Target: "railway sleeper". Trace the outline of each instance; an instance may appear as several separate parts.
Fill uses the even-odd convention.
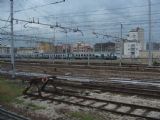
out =
[[[145,118],[148,120],[159,120],[160,116],[160,109],[156,108],[152,108],[143,106],[130,104],[122,103],[111,101],[106,101],[106,104],[104,104],[104,101],[106,100],[95,99],[94,97],[95,102],[94,104],[87,104],[83,104],[84,101],[88,101],[92,100],[92,102],[91,103],[93,102],[93,99],[91,98],[86,97],[86,100],[83,96],[84,99],[82,101],[78,102],[69,101],[64,99],[52,98],[42,97],[34,95],[29,94],[29,96],[32,96],[37,98],[38,99],[42,99],[54,101],[67,104],[72,105],[83,107],[92,108],[90,109],[95,109],[108,112],[124,115],[136,117]],[[126,111],[119,111],[120,108],[125,106],[130,108],[130,110]],[[159,116],[155,117],[156,116],[149,116],[150,112],[155,112],[159,113]],[[106,107],[111,104],[112,104],[116,106],[117,107],[110,108],[110,109]],[[96,104],[98,101],[100,104],[100,101],[103,101],[101,105],[98,106],[94,106],[95,103]],[[140,113],[135,111],[140,110],[143,112]],[[77,97],[79,100],[78,96]],[[103,107],[102,105],[103,103]]]

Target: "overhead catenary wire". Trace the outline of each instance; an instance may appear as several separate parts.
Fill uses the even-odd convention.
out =
[[[55,15],[51,14],[47,16],[56,16],[58,19],[58,17],[59,16],[67,15],[65,17],[73,14],[75,16],[81,13],[83,14],[81,14],[83,17],[84,14],[91,15],[93,14],[87,14],[87,13],[100,11],[102,10],[94,10],[92,11],[78,12],[72,13],[74,12],[70,13],[58,14],[59,15],[58,16],[56,15],[54,14]],[[103,11],[110,10],[110,11],[113,10],[126,9],[140,7],[141,8],[142,7],[146,7],[149,5],[147,4],[145,5],[132,6],[124,7],[117,8],[109,9],[103,9]],[[152,6],[156,6],[160,4],[160,2],[156,2],[158,3],[153,3]],[[46,16],[39,16],[42,17],[48,17]],[[114,14],[112,13],[108,13],[109,14]],[[94,14],[95,14],[95,13],[94,12]],[[72,15],[72,17],[73,17],[73,16]],[[106,14],[107,14],[107,13],[106,13]]]
[[[101,21],[86,21],[86,22],[90,22],[91,24],[92,22],[98,22],[98,23],[101,23]],[[160,14],[160,13],[152,13],[156,15],[156,14]],[[85,21],[82,22],[79,22],[79,23],[85,23]],[[81,27],[81,25],[77,25],[78,27]],[[141,15],[135,15],[135,16],[141,16]],[[114,19],[117,19],[117,17],[115,17]],[[147,15],[147,14],[144,14],[144,15]],[[132,15],[132,18],[134,15]],[[124,16],[127,17],[127,16]],[[143,15],[143,14],[142,14]],[[112,18],[113,19],[113,18]],[[64,23],[65,23],[65,22]],[[125,23],[126,24],[126,23]],[[88,25],[87,25],[88,26]],[[91,25],[90,26],[91,26]]]
[[[56,24],[57,25],[46,24],[48,23],[42,23],[38,21],[38,22],[33,21],[29,21],[25,20],[17,19],[14,18],[14,20],[23,22],[28,23],[41,25],[50,27],[51,28],[60,28],[66,30],[66,29],[70,31],[77,32],[79,32],[83,35],[82,31],[77,28],[64,27],[60,25]]]
[[[137,22],[126,24],[128,23],[122,23],[125,25],[130,25],[143,24],[143,25],[147,24],[147,19],[145,22],[141,21],[143,22],[139,22],[135,21]],[[89,29],[89,26],[78,26],[81,27],[88,27]],[[100,25],[102,26],[106,26],[105,25],[105,24]],[[160,23],[158,22],[152,22],[155,23]],[[119,25],[119,23],[115,23],[118,25]],[[106,24],[106,25],[107,27],[109,25]],[[107,23],[109,24],[111,24],[111,23]],[[158,20],[160,19],[155,19]],[[112,25],[113,25],[114,24],[112,24]],[[84,29],[83,28],[83,30],[84,30]]]
[[[127,18],[133,18],[141,16],[146,16],[146,18],[148,14],[146,13],[141,14],[129,15],[125,15],[122,17],[115,17],[107,19],[103,19],[103,21],[99,20],[95,21],[96,20],[84,21],[78,21],[78,25],[80,23],[92,23],[99,22],[99,23],[108,21],[109,20],[117,20],[117,19],[126,17]],[[159,11],[156,11],[152,12],[152,15],[160,15],[160,12]],[[73,23],[72,21],[68,21],[66,22],[59,22],[62,23],[66,23],[64,24],[70,23],[74,24]],[[105,15],[104,13],[103,15]],[[76,21],[75,20],[75,22],[76,22]]]
[[[64,0],[60,0],[62,1],[53,2],[41,5],[27,8],[18,10],[13,11],[16,12],[20,12],[28,10],[31,10],[43,7],[51,5],[61,3],[66,1]]]
[[[93,28],[102,29],[102,27],[104,31],[105,30],[105,26],[107,30],[107,26],[113,26],[113,24],[109,25],[110,23],[109,22],[104,24],[103,25],[101,21],[96,21],[93,23],[98,22],[100,23],[94,26],[90,25],[89,28],[86,24],[86,26],[82,24],[82,26],[79,21],[78,26],[82,31],[88,32],[86,31],[92,31]],[[137,24],[141,24],[142,26],[147,24],[147,21],[135,22],[135,23],[128,21],[129,22],[125,23],[126,26],[130,26],[134,25],[137,26],[135,25],[140,26]],[[159,23],[155,21],[156,22],[152,22],[156,25],[159,24]],[[115,21],[115,24],[120,25],[118,24],[122,21],[116,23]],[[113,9],[111,10],[117,10],[115,9],[117,8]],[[145,6],[146,8],[147,4],[146,6],[144,5],[142,5]],[[123,15],[122,18],[124,17]],[[117,18],[116,16],[115,19]],[[140,4],[139,6],[141,6]],[[126,7],[125,9],[127,9]],[[143,14],[142,16],[144,16]],[[51,32],[50,34],[52,34]],[[117,9],[118,11],[118,8]],[[83,28],[85,29],[82,29]]]
[[[0,21],[6,22],[10,22],[10,20],[1,19],[0,17]]]
[[[141,6],[142,5],[136,7],[148,6],[147,5],[143,5]],[[151,5],[156,5],[160,3],[155,3]],[[117,9],[123,9],[121,8],[114,8]],[[124,8],[126,8],[125,6]],[[128,8],[128,7],[127,6],[127,8]]]
[[[53,38],[40,37],[36,36],[24,35],[18,35],[14,34],[13,36],[18,37],[22,37],[33,38],[46,39],[51,39]],[[11,34],[9,33],[0,33],[0,35],[9,36]]]

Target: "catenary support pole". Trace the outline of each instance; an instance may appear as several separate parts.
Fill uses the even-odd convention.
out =
[[[123,42],[122,35],[123,25],[121,23],[121,31],[120,44],[120,61],[119,65],[121,68],[122,64],[122,60],[123,48]]]
[[[148,32],[149,36],[149,51],[148,56],[149,54],[148,59],[148,65],[151,66],[152,66],[152,53],[151,48],[152,50],[151,45],[151,38],[152,34],[152,30],[151,26],[152,28],[151,24],[152,20],[151,22],[151,0],[148,0],[148,2],[149,12],[148,10],[149,14],[148,12],[149,18],[149,34]]]
[[[15,55],[14,51],[15,53],[14,48],[14,39],[13,35],[14,37],[13,26],[13,19],[14,21],[13,14],[13,0],[10,0],[10,10],[11,22],[10,20],[11,26],[11,57],[12,71],[12,78],[15,78],[15,56],[14,53]]]

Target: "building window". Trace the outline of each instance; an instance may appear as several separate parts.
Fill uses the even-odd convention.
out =
[[[133,36],[134,40],[136,37],[135,33]]]

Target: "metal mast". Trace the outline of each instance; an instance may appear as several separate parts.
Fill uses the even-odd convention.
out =
[[[152,50],[151,45],[151,41],[152,31],[151,26],[152,28],[151,23],[151,0],[148,0],[148,2],[149,12],[148,10],[149,14],[148,12],[149,18],[149,50],[148,63],[149,66],[152,66],[152,55],[151,48]]]
[[[67,43],[68,35],[67,36],[68,32],[69,31],[65,30],[66,38],[65,53],[66,65],[68,61],[68,47]]]
[[[13,19],[14,21],[13,14],[13,0],[10,0],[10,10],[11,22],[10,20],[11,26],[11,57],[12,71],[12,78],[15,78],[15,60],[14,55],[15,57],[14,52],[14,41],[13,34],[14,36],[13,29]]]
[[[122,59],[123,47],[123,42],[122,35],[123,25],[121,23],[121,31],[120,44],[120,61],[119,65],[121,68],[122,64]]]
[[[56,38],[55,33],[55,27],[54,30],[54,37],[53,35],[54,38],[52,42],[53,45],[52,50],[52,59],[54,64],[55,56],[54,58],[56,48],[55,43],[55,38],[56,40],[55,36]]]

